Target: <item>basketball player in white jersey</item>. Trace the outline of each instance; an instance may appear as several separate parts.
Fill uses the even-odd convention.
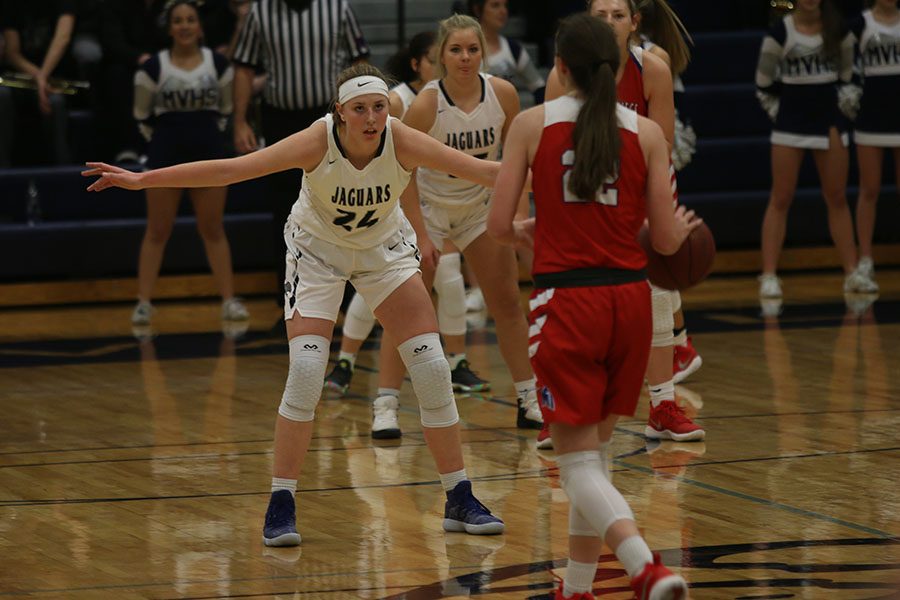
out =
[[[443,248],[434,275],[434,287],[438,297],[438,322],[451,366],[451,379],[454,390],[466,392],[487,390],[490,386],[470,369],[465,352],[466,313],[464,284],[460,269],[459,250],[448,241]],[[420,90],[435,77],[435,32],[425,31],[413,36],[408,46],[390,58],[387,65],[388,71],[400,79],[401,83],[390,89],[390,115],[402,119]],[[325,379],[325,387],[344,394],[352,381],[357,355],[375,325],[375,316],[358,293],[352,299],[345,313],[340,351],[335,366]],[[400,438],[400,428],[376,426],[372,431],[373,437],[380,439]],[[430,274],[431,263],[422,264],[424,273]]]
[[[491,190],[446,174],[442,171],[424,167],[403,194],[421,201],[426,231],[417,231],[423,256],[449,240],[462,251],[481,285],[489,310],[495,321],[499,346],[515,385],[517,400],[517,427],[540,429],[543,420],[537,402],[534,378],[528,356],[528,326],[519,301],[518,270],[514,249],[499,244],[486,234],[486,224]],[[493,160],[497,157],[508,126],[519,110],[518,94],[510,82],[482,74],[480,70],[485,42],[478,22],[470,16],[454,15],[440,23],[437,46],[439,79],[426,84],[403,119],[405,123],[448,145],[478,158]],[[396,417],[399,392],[403,379],[403,365],[389,343],[382,345],[378,397],[375,402],[376,418],[372,428],[398,429]]]
[[[321,394],[331,336],[346,282],[350,281],[376,314],[390,338],[396,340],[419,399],[425,440],[436,462],[447,497],[443,529],[481,535],[501,533],[505,524],[474,498],[463,462],[457,412],[450,381],[450,370],[441,347],[434,310],[419,273],[419,249],[405,212],[418,224],[422,223],[417,201],[400,208],[400,195],[415,168],[428,167],[491,186],[498,169],[496,162],[478,160],[448,147],[388,116],[388,86],[377,68],[363,64],[347,69],[339,76],[336,109],[308,128],[262,150],[231,159],[195,162],[137,174],[102,163],[89,163],[84,175],[101,177],[87,188],[95,192],[114,186],[130,189],[222,186],[292,168],[304,169],[303,187],[285,226],[287,274],[284,309],[290,349],[289,373],[276,420],[272,491],[262,536],[267,546],[292,546],[301,543],[295,524],[294,496],[300,471],[312,437],[314,413]]]

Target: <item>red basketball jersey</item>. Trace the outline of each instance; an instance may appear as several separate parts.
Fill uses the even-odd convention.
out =
[[[572,134],[582,101],[571,96],[562,96],[544,105],[545,115],[543,132],[532,165],[533,184],[536,212],[534,274],[554,273],[586,268],[642,269],[646,263],[646,256],[636,240],[638,231],[645,219],[647,166],[639,143],[636,113],[621,106],[616,106],[621,140],[619,175],[604,185],[593,199],[577,199],[568,189],[569,174],[574,163]]]
[[[617,98],[619,103],[645,117],[648,117],[648,106],[644,92],[642,64],[643,58],[643,49],[637,46],[630,49],[626,65],[622,77],[617,85]]]

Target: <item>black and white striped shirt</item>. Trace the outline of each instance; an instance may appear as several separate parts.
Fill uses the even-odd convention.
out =
[[[234,57],[236,63],[265,69],[269,75],[264,94],[265,101],[276,108],[294,110],[326,106],[333,98],[335,81],[340,71],[352,62],[369,54],[369,50],[348,0],[313,0],[299,3],[282,0],[257,0],[253,5],[240,33]],[[297,4],[308,6],[301,11],[292,9]]]

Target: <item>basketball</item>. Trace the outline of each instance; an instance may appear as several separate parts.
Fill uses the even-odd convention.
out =
[[[650,282],[659,287],[671,290],[683,290],[696,285],[705,279],[711,272],[716,251],[713,235],[705,223],[693,230],[675,253],[667,256],[658,253],[651,246],[648,227],[645,223],[639,231],[638,240],[648,257],[647,270]]]

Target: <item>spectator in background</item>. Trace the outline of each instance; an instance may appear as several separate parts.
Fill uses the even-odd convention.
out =
[[[101,19],[103,0],[76,0],[76,17],[75,32],[72,44],[72,52],[77,68],[77,75],[78,79],[90,82],[93,86],[96,82],[103,54],[100,41],[101,31]]]
[[[106,161],[113,158],[117,161],[136,160],[143,145],[132,114],[134,74],[139,66],[165,45],[163,33],[157,26],[158,18],[162,11],[162,0],[113,0],[104,2],[100,20],[103,63],[98,100],[99,112],[104,117],[98,120],[99,138],[107,145],[99,151]]]
[[[254,2],[239,34],[235,55],[234,124],[234,141],[236,150],[243,155],[258,148],[257,138],[247,120],[247,111],[251,97],[256,67],[264,67],[268,74],[262,102],[262,132],[266,145],[271,145],[309,126],[329,110],[333,92],[332,84],[346,64],[363,60],[368,56],[369,50],[348,0],[260,0]],[[273,263],[278,266],[279,286],[285,281],[284,240],[283,228],[301,185],[303,172],[297,168],[266,176],[265,187],[272,214],[276,256]],[[280,291],[277,298],[279,306],[284,299]]]
[[[509,80],[519,89],[524,89],[533,93],[536,105],[542,103],[545,81],[536,68],[527,51],[518,41],[499,34],[508,22],[509,13],[507,0],[468,0],[467,8],[469,13],[478,20],[484,33],[487,45],[487,53],[485,65],[486,72]]]
[[[223,55],[231,60],[237,40],[237,36],[251,8],[252,0],[207,0],[199,3],[200,15],[204,25],[205,39],[205,44],[216,52]]]
[[[0,138],[0,167],[10,166],[14,137],[12,124],[16,124],[21,132],[31,129],[30,116],[33,107],[37,107],[42,135],[38,141],[43,145],[35,150],[39,153],[51,152],[51,161],[60,164],[68,161],[69,153],[66,138],[66,109],[64,97],[56,92],[49,81],[51,77],[72,77],[74,73],[73,61],[68,51],[75,24],[75,0],[60,0],[41,2],[20,2],[13,0],[5,0],[0,9],[4,19],[2,24],[7,64],[20,74],[30,77],[35,83],[36,91],[0,87],[0,123],[4,124]]]
[[[148,142],[148,166],[155,169],[181,163],[225,157],[224,120],[231,112],[233,71],[226,58],[202,46],[203,29],[195,0],[176,0],[168,4],[164,15],[171,41],[170,48],[157,53],[143,63],[135,74],[134,113]],[[230,249],[223,225],[223,218],[227,187],[206,187],[189,190],[209,263],[223,300],[222,320],[245,320],[250,316],[240,300],[234,297],[234,291]],[[141,248],[138,269],[138,301],[132,315],[133,325],[148,325],[153,311],[150,300],[159,272],[166,244],[173,228],[183,190],[179,188],[147,188],[147,226]]]

